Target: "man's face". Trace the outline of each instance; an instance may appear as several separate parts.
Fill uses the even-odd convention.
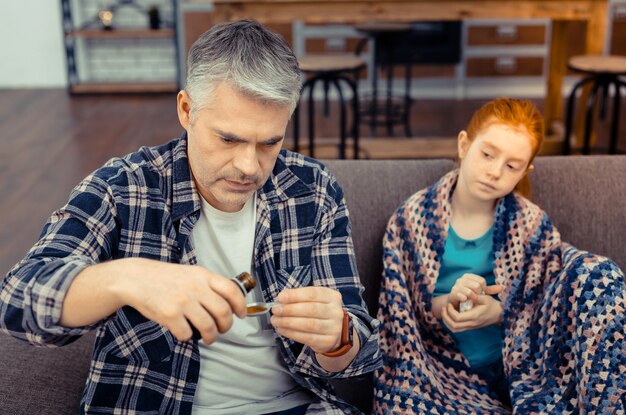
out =
[[[215,89],[210,102],[191,117],[192,102],[185,90],[179,92],[177,100],[179,121],[188,134],[188,158],[195,183],[204,199],[217,209],[227,212],[239,211],[245,203],[267,180],[272,171],[281,147],[292,109],[287,105],[275,105],[259,101],[242,94],[225,82],[221,82]]]

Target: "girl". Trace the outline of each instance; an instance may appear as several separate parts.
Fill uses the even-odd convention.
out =
[[[459,169],[448,173],[434,185],[415,194],[403,203],[390,219],[384,241],[384,271],[378,319],[382,321],[381,342],[384,365],[376,374],[375,393],[375,411],[379,413],[511,413],[571,413],[579,411],[605,413],[624,409],[618,397],[626,392],[626,346],[624,335],[626,294],[624,276],[612,261],[586,253],[561,242],[559,233],[543,211],[520,194],[528,193],[528,174],[533,168],[532,162],[543,141],[543,122],[540,113],[530,102],[501,98],[486,104],[475,113],[468,126],[458,137]]]

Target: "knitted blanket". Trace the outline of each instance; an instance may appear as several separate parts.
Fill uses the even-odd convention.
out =
[[[446,240],[451,211],[450,198],[458,177],[458,170],[447,174],[434,185],[415,194],[403,203],[390,219],[384,240],[384,275],[379,301],[378,319],[382,322],[381,343],[384,365],[375,375],[375,413],[462,414],[555,414],[594,413],[626,414],[626,281],[618,266],[611,260],[579,250],[561,241],[560,234],[543,211],[526,199],[516,194],[510,194],[498,201],[495,211],[494,234],[494,272],[497,283],[504,288],[499,298],[503,305],[503,361],[513,407],[505,407],[474,371],[432,312],[432,299]]]

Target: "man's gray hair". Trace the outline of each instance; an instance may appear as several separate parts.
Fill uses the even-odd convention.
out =
[[[280,105],[289,105],[293,111],[298,103],[302,81],[302,75],[299,69],[297,59],[283,38],[279,35],[270,31],[259,23],[252,20],[243,20],[236,22],[220,24],[207,31],[194,42],[188,55],[186,90],[192,100],[192,113],[210,103],[214,89],[220,82],[225,81],[242,93],[265,102]]]

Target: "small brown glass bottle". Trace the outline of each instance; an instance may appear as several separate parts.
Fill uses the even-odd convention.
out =
[[[236,276],[231,279],[239,287],[245,297],[256,285],[256,282],[252,276],[247,272],[243,272]],[[199,331],[192,325],[192,337],[198,341],[201,337]]]
[[[244,296],[252,290],[256,286],[256,282],[252,276],[247,272],[243,272],[231,279],[238,285],[244,295]]]

